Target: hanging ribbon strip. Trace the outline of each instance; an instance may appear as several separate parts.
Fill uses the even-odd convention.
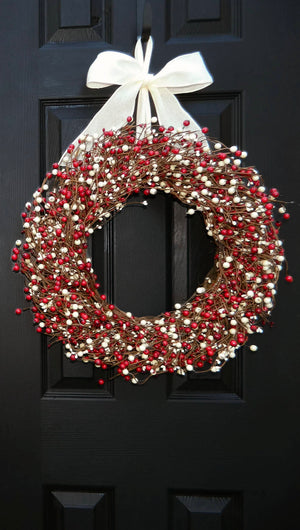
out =
[[[150,93],[157,113],[158,122],[167,127],[171,125],[176,129],[182,128],[184,121],[188,120],[191,124],[184,130],[199,131],[199,136],[205,139],[200,127],[179,103],[174,94],[191,92],[203,89],[212,83],[213,79],[208,71],[200,53],[196,52],[179,56],[168,62],[156,75],[148,74],[153,47],[153,41],[151,36],[147,43],[146,50],[144,55],[140,37],[136,45],[134,58],[123,53],[108,51],[100,53],[90,67],[88,72],[86,85],[90,88],[98,89],[114,85],[121,85],[97,113],[82,132],[72,143],[77,147],[79,136],[102,132],[103,127],[107,130],[120,128],[125,125],[128,116],[133,116],[136,100],[138,96],[136,119],[137,126],[143,124],[147,127],[151,125]],[[145,129],[141,129],[138,134],[142,136]],[[59,163],[63,164],[64,153]]]

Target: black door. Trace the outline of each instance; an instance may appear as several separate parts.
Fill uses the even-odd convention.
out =
[[[85,88],[85,78],[89,66],[99,52],[110,48],[132,54],[136,39],[138,6],[134,0],[14,0],[1,0],[1,46],[1,316],[1,523],[2,530],[201,530],[277,530],[297,527],[298,515],[298,374],[297,322],[298,312],[297,281],[288,286],[281,277],[273,326],[255,340],[260,349],[254,354],[247,347],[219,373],[208,376],[159,376],[140,388],[116,378],[99,388],[100,371],[82,363],[67,361],[59,347],[48,349],[46,340],[34,333],[30,312],[16,318],[14,308],[23,305],[23,279],[11,273],[10,250],[21,229],[19,213],[40,182],[44,173],[112,93],[113,88],[97,91]],[[261,170],[269,187],[278,186],[283,200],[293,200],[291,221],[281,228],[292,273],[299,262],[299,246],[296,242],[299,186],[297,156],[297,2],[229,0],[152,0],[154,50],[151,70],[157,72],[167,61],[180,54],[201,50],[215,81],[207,90],[178,97],[184,106],[214,136],[229,145],[236,144],[249,151],[249,162]],[[138,315],[158,313],[187,298],[210,268],[213,250],[205,234],[200,213],[187,220],[184,207],[159,193],[146,208],[133,204],[107,224],[105,231],[93,239],[93,262],[109,298],[119,306]]]

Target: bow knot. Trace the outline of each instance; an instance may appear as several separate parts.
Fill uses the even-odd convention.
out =
[[[170,125],[179,130],[187,119],[190,123],[186,130],[195,131],[203,142],[208,145],[200,127],[186,111],[181,106],[173,94],[193,92],[204,88],[211,84],[213,80],[199,52],[182,55],[170,61],[155,75],[149,73],[149,69],[153,46],[153,39],[149,37],[144,55],[140,37],[137,41],[134,58],[123,53],[108,51],[100,53],[90,67],[87,76],[87,87],[92,88],[101,88],[113,85],[120,85],[119,87],[93,118],[81,134],[83,135],[97,133],[105,129],[117,129],[123,126],[126,122],[127,117],[133,115],[136,99],[138,95],[136,118],[137,127],[143,123],[144,128],[137,129],[137,134],[142,137],[151,125],[151,111],[149,94],[151,94],[159,123],[167,127]],[[78,143],[79,136],[72,142],[76,147]],[[59,162],[63,162],[64,154]]]
[[[152,74],[146,73],[142,80],[142,83],[141,88],[149,88],[150,85],[153,78],[154,78],[154,74]]]

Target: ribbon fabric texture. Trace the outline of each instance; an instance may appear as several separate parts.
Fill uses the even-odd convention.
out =
[[[200,127],[179,103],[174,94],[191,92],[203,89],[212,83],[213,79],[208,71],[200,53],[196,52],[179,56],[170,61],[155,75],[149,73],[149,69],[153,46],[153,39],[149,37],[144,55],[140,37],[136,43],[134,58],[123,53],[111,51],[106,51],[99,54],[88,70],[86,86],[90,88],[98,89],[113,85],[120,85],[119,87],[92,119],[87,126],[72,143],[77,147],[79,136],[88,134],[101,133],[103,128],[107,130],[120,128],[125,125],[128,116],[133,116],[136,100],[138,96],[136,115],[137,126],[142,124],[147,126],[136,130],[139,136],[143,136],[145,129],[151,125],[150,93],[157,113],[158,122],[167,127],[171,125],[176,129],[182,128],[184,120],[189,120],[190,126],[184,130],[199,131],[199,135],[205,139]]]

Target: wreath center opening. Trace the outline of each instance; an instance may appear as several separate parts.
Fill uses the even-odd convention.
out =
[[[105,292],[111,302],[124,311],[129,311],[136,316],[154,316],[173,309],[176,302],[184,303],[203,282],[213,265],[216,248],[214,240],[207,235],[202,214],[198,212],[191,217],[186,215],[188,207],[169,195],[159,192],[155,196],[147,197],[141,192],[128,199],[125,208],[106,224],[101,231],[96,231],[93,237],[93,263],[96,274],[102,279],[101,292]]]

